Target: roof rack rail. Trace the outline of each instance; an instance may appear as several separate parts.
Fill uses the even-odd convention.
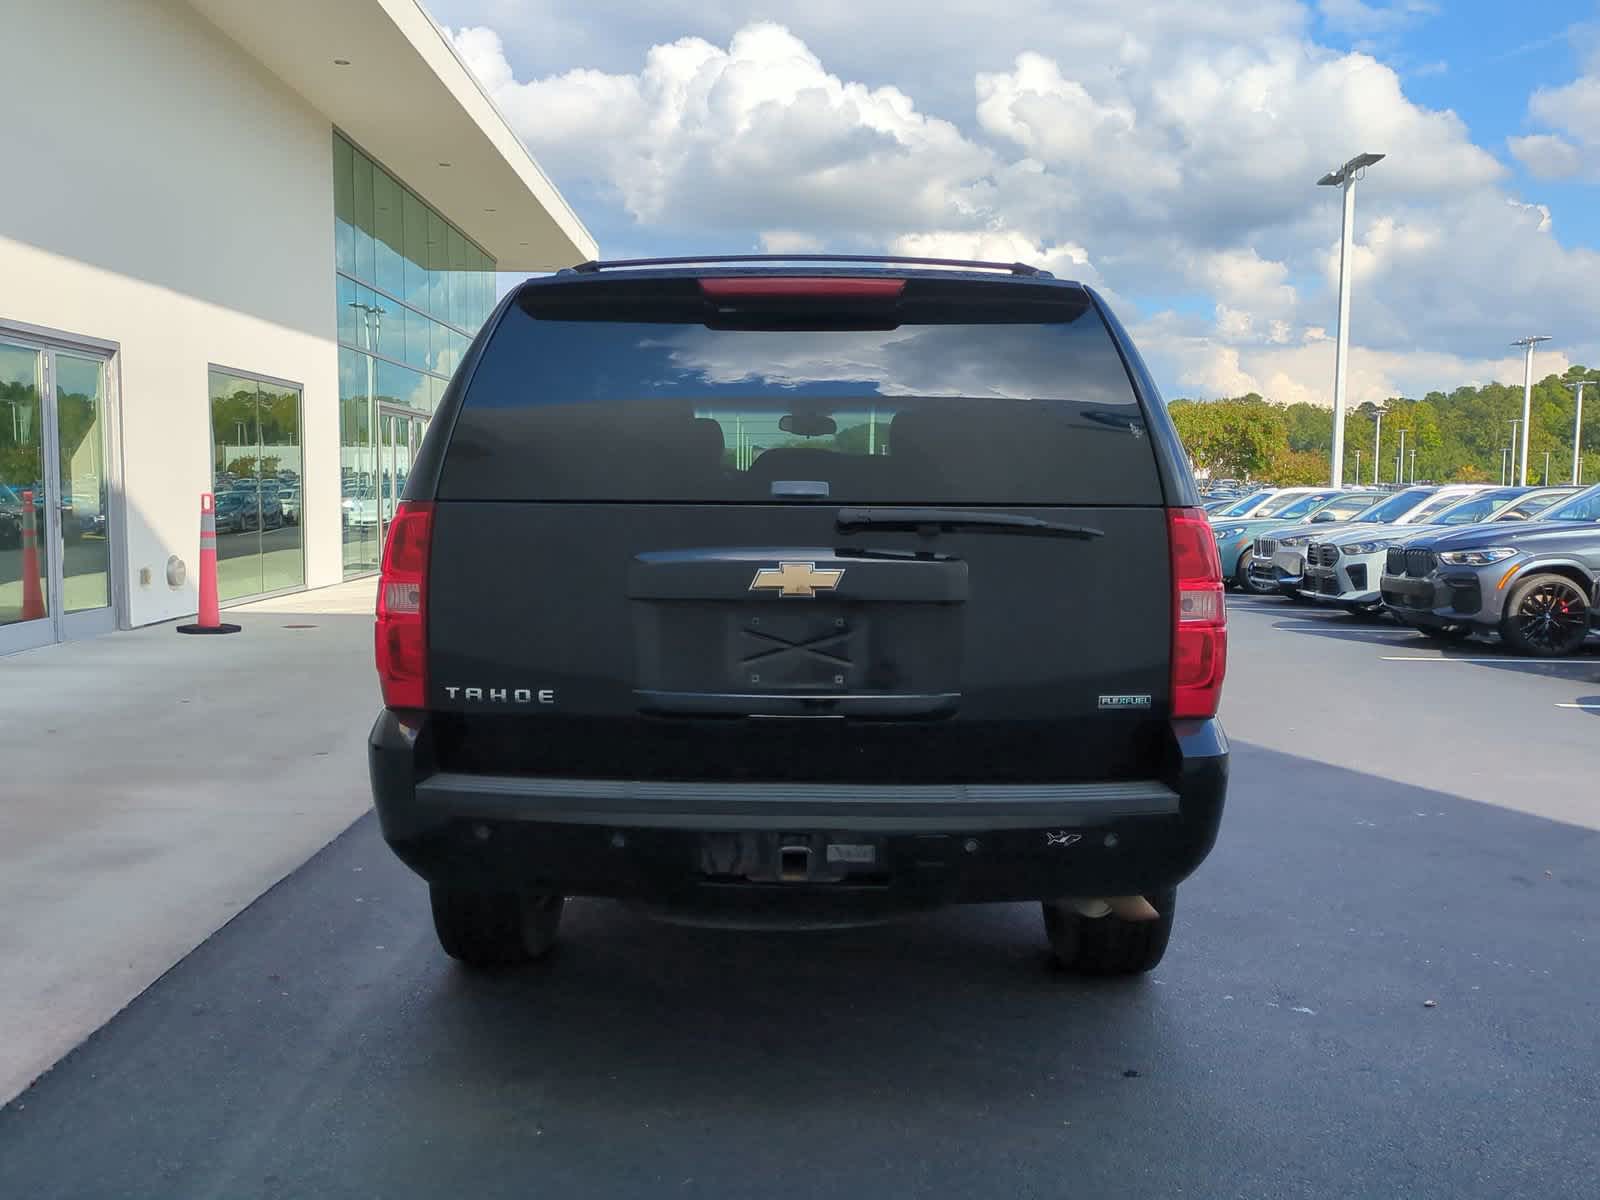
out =
[[[971,268],[1008,272],[1017,275],[1046,279],[1055,278],[1050,272],[1021,262],[1007,263],[947,258],[836,254],[747,254],[645,258],[607,261],[591,260],[566,269],[573,272],[589,274],[609,270],[645,267],[737,263],[781,262],[788,263],[861,263]]]

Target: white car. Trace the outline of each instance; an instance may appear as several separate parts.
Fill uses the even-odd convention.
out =
[[[1372,519],[1383,506],[1370,511],[1340,532],[1319,531],[1306,547],[1300,596],[1355,612],[1375,612],[1382,607],[1380,581],[1387,551],[1391,545],[1417,534],[1456,505],[1492,488],[1483,484],[1462,484],[1437,487],[1426,500],[1416,502],[1397,519],[1385,524]]]
[[[1281,591],[1288,596],[1296,596],[1302,586],[1307,546],[1314,541],[1320,541],[1353,528],[1382,524],[1402,524],[1414,517],[1422,506],[1439,491],[1437,486],[1428,485],[1403,489],[1371,506],[1350,520],[1335,524],[1321,524],[1316,528],[1294,533],[1286,537],[1264,536],[1257,539],[1252,548],[1250,574],[1264,581],[1269,579],[1282,581]]]

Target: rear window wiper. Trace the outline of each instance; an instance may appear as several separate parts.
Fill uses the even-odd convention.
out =
[[[940,532],[988,532],[1019,535],[1092,540],[1105,536],[1103,530],[1081,525],[1054,522],[1018,514],[947,508],[922,508],[902,507],[886,508],[844,507],[839,509],[836,518],[836,530],[845,534],[870,530],[915,532],[928,537]]]

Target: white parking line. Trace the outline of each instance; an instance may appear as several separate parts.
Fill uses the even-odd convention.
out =
[[[1600,711],[1600,703],[1558,703],[1554,706],[1560,708],[1586,710],[1587,711]]]
[[[1454,662],[1482,664],[1534,664],[1551,666],[1578,667],[1589,667],[1600,666],[1600,661],[1592,658],[1483,657],[1441,656],[1414,656],[1381,656],[1382,661]]]

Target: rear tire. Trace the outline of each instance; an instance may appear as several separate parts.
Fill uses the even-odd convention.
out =
[[[1565,576],[1547,573],[1532,575],[1514,585],[1507,599],[1501,623],[1501,634],[1505,642],[1524,655],[1539,657],[1563,657],[1576,653],[1586,640],[1590,625],[1589,598],[1583,589]]]
[[[430,884],[430,901],[435,930],[442,948],[451,957],[475,969],[518,965],[544,957],[554,946],[564,906],[564,897],[546,894],[522,895],[509,892],[488,892]]]
[[[1160,963],[1168,946],[1174,922],[1176,888],[1148,895],[1147,899],[1160,915],[1155,921],[1126,921],[1113,914],[1098,918],[1083,917],[1066,901],[1045,901],[1042,906],[1046,932],[1052,954],[1060,967],[1083,975],[1103,977],[1136,975],[1150,971]]]

